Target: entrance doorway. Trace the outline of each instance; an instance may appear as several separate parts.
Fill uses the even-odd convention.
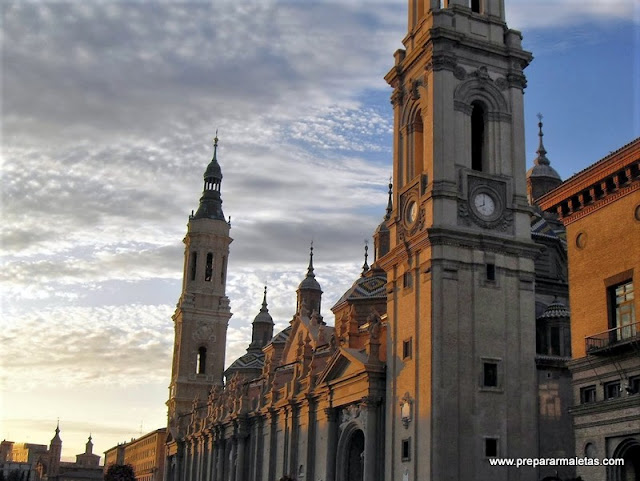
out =
[[[363,481],[364,447],[364,435],[362,431],[358,429],[353,432],[348,442],[346,456],[345,475],[346,473],[345,481]]]

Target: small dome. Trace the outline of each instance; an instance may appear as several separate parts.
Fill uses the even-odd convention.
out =
[[[214,154],[214,157],[207,167],[207,168],[204,174],[204,179],[213,179],[222,180],[222,175],[221,168]]]
[[[314,270],[313,265],[313,245],[311,245],[310,252],[310,257],[308,269],[305,279],[299,284],[298,289],[311,290],[316,290],[321,291],[321,286],[315,278]]]
[[[548,164],[541,163],[537,163],[528,170],[526,174],[527,178],[534,177],[542,177],[551,178],[557,180],[561,182],[561,178],[557,171],[552,167]]]
[[[544,319],[561,318],[570,318],[570,312],[568,308],[563,304],[555,300],[545,309],[543,314],[539,317]]]
[[[388,225],[387,227],[387,222],[386,217],[378,226],[376,229],[374,234],[389,232]]]
[[[315,275],[312,274],[311,276],[307,275],[304,280],[300,283],[298,289],[306,289],[321,290],[321,287],[317,280],[315,279]]]
[[[272,317],[269,313],[267,305],[266,295],[267,291],[266,285],[264,289],[264,294],[262,306],[259,312],[254,319],[253,323],[263,323],[274,324]]]

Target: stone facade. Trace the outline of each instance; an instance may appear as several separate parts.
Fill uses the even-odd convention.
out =
[[[576,454],[594,459],[623,458],[626,466],[580,466],[576,472],[585,479],[620,480],[640,480],[640,326],[638,320],[640,301],[637,292],[640,255],[640,142],[639,138],[565,181],[562,185],[539,199],[542,208],[558,216],[566,226],[569,258],[572,346],[573,358],[569,365],[573,378],[573,418]]]
[[[190,218],[186,244],[183,292],[174,317],[176,332],[169,410],[165,481],[275,481],[286,476],[299,481],[498,480],[570,479],[575,470],[490,467],[490,458],[573,457],[574,451],[570,417],[571,382],[566,364],[570,357],[566,240],[563,224],[537,207],[537,198],[561,182],[549,164],[541,139],[534,167],[525,175],[523,92],[526,83],[523,71],[533,57],[521,48],[521,34],[506,27],[503,1],[409,1],[409,29],[386,80],[393,87],[394,133],[393,176],[386,213],[374,234],[374,261],[369,267],[366,256],[362,275],[331,309],[335,320],[330,326],[322,315],[322,290],[315,278],[312,249],[307,273],[298,288],[296,310],[287,329],[274,334],[265,291],[247,352],[222,372],[226,325],[231,315],[222,282],[212,289],[200,276],[207,251],[217,259],[228,255],[229,226],[221,214],[221,171],[215,155],[205,174],[205,186],[198,213]],[[199,371],[199,351],[222,353]],[[224,280],[226,264],[215,261],[210,275]],[[191,249],[197,232],[202,232],[198,250]],[[198,322],[192,321],[191,306],[198,306]],[[206,340],[195,333],[207,331]]]

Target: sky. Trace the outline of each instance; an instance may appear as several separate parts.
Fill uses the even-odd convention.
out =
[[[97,0],[56,2],[4,0],[1,5],[2,124],[0,253],[2,257],[0,339],[0,438],[48,445],[59,418],[65,459],[82,452],[90,432],[98,455],[116,444],[165,425],[173,339],[172,315],[180,293],[186,223],[202,192],[202,175],[212,155],[212,139],[218,129],[224,213],[231,218],[231,244],[227,288],[233,314],[227,334],[227,364],[244,352],[250,340],[250,324],[261,306],[263,285],[268,285],[268,304],[278,330],[286,327],[295,310],[295,290],[307,270],[309,244],[313,239],[315,272],[322,286],[324,319],[333,322],[329,309],[358,276],[363,262],[363,246],[383,217],[391,168],[392,115],[389,88],[383,79],[406,32],[406,0],[304,0],[191,1]],[[529,167],[537,149],[537,112],[544,115],[544,142],[552,165],[565,179],[640,135],[640,8],[636,0],[506,0],[508,25],[523,32],[523,46],[533,53],[525,96],[526,150]]]

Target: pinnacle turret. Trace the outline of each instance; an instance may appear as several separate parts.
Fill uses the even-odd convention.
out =
[[[206,169],[204,175],[204,187],[203,192],[198,209],[195,214],[190,217],[195,219],[206,218],[220,220],[225,220],[221,205],[222,204],[221,193],[222,171],[217,159],[218,136],[217,138],[217,131],[214,140],[214,150],[212,159]]]

